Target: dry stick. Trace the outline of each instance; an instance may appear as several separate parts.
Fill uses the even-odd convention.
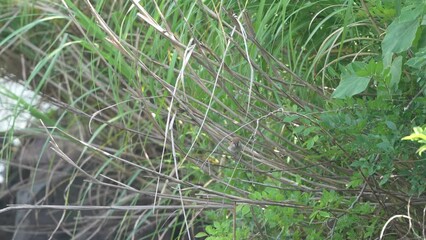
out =
[[[78,211],[104,210],[130,211],[152,210],[153,205],[128,206],[92,206],[70,205],[41,205],[19,204],[9,204],[7,208],[0,209],[0,214],[10,211],[15,210],[23,210],[30,209],[28,210],[43,209],[67,210]],[[208,206],[210,205],[186,205],[185,207],[189,209],[204,209],[208,208],[217,209],[223,209],[225,206],[214,205]],[[157,209],[172,210],[181,208],[181,205],[168,205],[164,206],[156,206]],[[231,206],[226,208],[232,208],[232,204]]]
[[[232,210],[233,212],[233,240],[236,240],[236,206],[237,208],[236,202],[234,202],[234,206]]]
[[[296,204],[289,201],[285,201],[277,202],[265,200],[261,201],[247,199],[218,192],[195,185],[193,184],[187,183],[185,184],[191,185],[195,188],[202,190],[208,193],[213,193],[213,194],[227,198],[238,203],[243,203],[263,206],[267,205],[276,206],[298,208],[311,208],[305,206]],[[152,209],[152,206],[144,206],[138,207],[132,206],[128,207],[114,206],[96,206],[92,207],[88,206],[60,206],[60,207],[49,205],[45,208],[64,209],[76,210],[105,209],[128,210],[137,210]],[[54,144],[53,150],[58,153],[61,157],[85,175],[96,182],[102,184],[106,184],[101,182],[97,179],[93,177],[82,169],[77,165],[70,159],[59,149],[55,149],[55,144],[52,140],[52,144]],[[152,170],[142,167],[115,156],[110,155],[110,157],[116,158],[129,164],[146,170],[146,171],[155,173],[162,177],[178,183],[184,184],[186,183],[169,177],[169,176],[157,173]],[[24,209],[31,208],[42,209],[44,206],[22,205],[17,206],[11,205],[11,207],[0,210],[0,213],[15,209],[20,209],[21,206]],[[202,209],[211,207],[212,208],[223,208],[227,206],[228,209],[233,207],[226,204],[224,205],[205,205],[201,206],[197,205],[190,205],[186,208],[202,208]],[[159,209],[176,209],[176,207],[160,206]],[[345,212],[344,210],[334,209],[334,211]],[[87,144],[86,144],[87,147],[94,148]],[[101,152],[103,150],[96,149]]]
[[[192,27],[189,23],[186,17],[181,8],[177,7],[182,18],[189,29],[189,33],[192,39],[194,39],[195,43],[200,49],[201,53],[195,56],[195,58],[199,64],[206,68],[208,72],[212,74],[212,76],[217,76],[211,68],[211,65],[216,65],[215,63],[210,61],[203,50],[207,49],[210,54],[219,62],[221,62],[220,58],[216,56],[216,54],[209,48],[201,42],[197,40],[195,32]],[[213,16],[217,16],[211,10],[207,8],[207,11],[205,5],[201,1],[197,0],[197,3],[202,6],[200,10],[207,12],[208,15]],[[223,24],[227,26],[228,28],[233,29],[226,22],[222,22],[221,18],[214,17],[218,22],[221,28],[223,36],[227,35],[226,34],[223,27]],[[204,91],[208,92],[205,87],[200,80],[199,76],[194,73],[191,77],[200,81],[199,86],[202,87]],[[223,107],[229,111],[233,113],[228,107],[215,97],[215,101]],[[224,69],[229,72],[233,76],[234,76],[233,72],[224,64]],[[234,99],[234,97],[230,94],[226,88],[222,88],[227,93],[230,98]],[[176,0],[173,1],[179,6]],[[191,71],[193,69],[189,66]],[[210,93],[209,96],[213,96]]]
[[[187,64],[193,51],[195,46],[191,44],[193,40],[190,40],[190,41],[184,55],[181,74],[178,77],[175,84],[172,94],[172,99],[171,99],[168,111],[166,123],[166,129],[165,129],[163,146],[160,163],[159,173],[161,173],[166,147],[167,139],[170,128],[173,124],[173,122],[171,122],[171,114],[174,101],[176,97],[176,92],[178,88],[179,84],[182,79],[183,82],[183,74],[185,67]],[[156,192],[158,192],[160,179],[158,176],[157,181]],[[154,199],[154,205],[155,205],[157,198],[156,196]]]
[[[248,99],[246,113],[246,119],[247,117],[247,116],[250,111],[250,106],[251,100],[252,90],[254,79],[254,70],[250,56],[248,52],[247,35],[241,22],[240,23],[240,19],[243,15],[244,13],[244,9],[238,17],[237,16],[233,14],[232,16],[234,20],[238,23],[238,25],[242,34],[243,41],[244,43],[245,51],[247,59],[250,69],[250,83],[248,91]]]
[[[304,115],[304,117],[305,117],[305,116]]]
[[[65,219],[66,214],[66,210],[64,210],[61,217],[52,233],[50,234],[49,239],[49,240],[53,239],[54,234],[58,231],[61,225]],[[56,167],[54,168],[53,168],[47,184],[46,185],[46,191],[47,191],[52,180],[53,176],[56,171]],[[67,204],[68,199],[67,198],[65,204]],[[58,166],[60,166],[60,164],[55,165]],[[51,190],[54,191],[54,189]],[[46,195],[47,197],[47,194]]]
[[[19,232],[19,228],[20,229],[22,224],[23,224],[25,219],[28,217],[31,212],[32,211],[27,211],[29,212],[26,212],[24,216],[22,218],[17,225],[18,225],[13,235],[14,237],[12,238],[15,238],[15,235]],[[37,203],[37,204],[41,203],[46,200],[43,198],[44,199],[40,199]],[[7,209],[10,207],[5,207],[7,208],[0,209],[0,215],[2,212],[2,210],[9,211],[5,209]],[[6,205],[9,206],[11,205]],[[33,209],[28,209],[31,210]],[[16,223],[15,224],[16,226]]]
[[[190,186],[195,189],[201,190],[207,193],[233,201],[240,203],[244,203],[256,205],[269,205],[286,207],[301,208],[306,208],[306,206],[296,204],[291,201],[283,201],[279,202],[264,200],[263,201],[253,200],[236,196],[230,195],[225,193],[219,192],[206,188],[187,182],[182,181],[164,174],[159,173],[154,170],[152,170],[129,161],[111,154],[93,146],[83,141],[71,137],[76,141],[85,146],[89,148],[97,151],[111,158],[113,158],[127,164],[145,171],[148,173],[158,176],[176,183]],[[66,161],[90,179],[94,181],[99,184],[105,184],[100,181],[86,172],[71,160],[67,155],[62,152],[56,144],[52,140],[53,150]],[[58,129],[56,130],[63,131]]]
[[[165,152],[165,148],[169,130],[171,135],[170,137],[172,146],[172,152],[175,165],[176,180],[180,180],[178,173],[178,164],[177,164],[175,148],[173,133],[173,127],[176,114],[175,112],[172,117],[171,115],[173,104],[180,81],[183,83],[185,68],[189,61],[192,53],[196,45],[192,45],[192,38],[189,42],[188,46],[185,50],[183,61],[182,68],[176,82],[172,95],[172,99],[171,99],[168,111],[166,123],[165,138],[161,157],[159,173],[161,173],[162,164]],[[178,188],[180,199],[181,197],[182,211],[184,216],[188,237],[190,240],[191,238],[185,208],[182,197],[182,193],[181,188],[179,183]],[[156,193],[158,192],[160,178],[158,176],[157,180]],[[155,195],[154,202],[155,207],[155,202],[157,197]],[[162,191],[164,191],[166,187],[166,183],[165,185]]]
[[[356,198],[352,203],[348,209],[347,209],[348,211],[353,208],[363,194],[367,185],[367,182],[364,182],[363,186]],[[334,221],[333,226],[331,232],[331,239],[333,238],[334,232],[335,226],[336,228],[337,221]],[[339,215],[335,218],[338,219],[344,215],[346,213],[343,213]]]
[[[278,109],[277,109],[268,113],[268,114],[262,116],[256,119],[244,124],[236,130],[231,133],[230,133],[225,136],[218,142],[216,146],[212,151],[207,157],[201,166],[202,169],[204,165],[204,164],[208,163],[208,160],[217,149],[224,140],[233,135],[241,129],[255,121],[259,121],[264,119],[279,112],[287,112],[282,109],[284,108],[280,108]],[[254,151],[251,151],[251,153],[254,153]],[[262,162],[265,163],[269,163],[267,162]]]
[[[324,65],[316,74],[316,75],[320,75],[318,74],[325,72],[326,69],[335,63],[347,58],[353,57],[352,61],[354,61],[356,60],[358,56],[375,56],[379,55],[377,53],[367,52],[361,52],[366,49],[367,49],[372,46],[371,45],[367,45],[359,50],[357,53],[352,53],[341,56],[340,57],[333,60]],[[343,42],[345,43],[354,41],[358,40],[373,41],[379,41],[376,39],[365,37],[358,37],[356,38],[347,39]],[[340,43],[338,43],[330,47],[330,49],[334,48],[339,46]]]
[[[131,0],[134,6],[139,10],[138,17],[139,17],[144,21],[156,29],[160,34],[164,36],[168,39],[175,45],[179,46],[181,48],[185,48],[185,46],[180,42],[178,40],[169,29],[167,30],[161,27],[149,13],[135,0]]]
[[[158,77],[146,68],[145,70],[152,74],[158,81]],[[144,64],[140,62],[138,63],[143,66],[144,66]],[[114,43],[116,44],[119,43],[115,41]],[[125,55],[129,54],[128,53],[127,51]],[[172,42],[175,44],[176,44],[176,42]],[[121,47],[120,50],[123,50]],[[108,32],[109,34],[112,32]],[[146,16],[147,15],[143,16],[146,17]],[[152,24],[152,23],[153,22],[149,23]],[[105,27],[105,26],[106,25],[102,26]],[[159,29],[157,28],[156,28],[157,30]],[[169,35],[168,37],[170,37]]]
[[[132,0],[134,4],[139,10],[138,16],[152,26],[158,31],[168,38],[175,45],[182,48],[182,43],[178,42],[172,34],[165,32],[165,30],[154,21],[152,17],[148,14],[144,8],[134,1]],[[98,21],[100,25],[106,32],[110,37],[110,42],[116,46],[126,56],[132,56],[124,47],[117,36],[108,26],[103,20],[90,3],[86,0],[87,4],[89,5],[90,9]],[[216,76],[214,87],[212,93],[209,104],[202,123],[198,132],[189,150],[183,159],[185,160],[191,151],[203,127],[204,122],[211,105],[213,96],[214,96],[214,91],[216,87],[219,76],[220,69],[224,66],[224,56],[220,65],[219,70]],[[170,85],[166,86],[166,83],[154,73],[141,61],[138,61],[138,63],[144,71],[146,71],[149,73],[164,86],[167,87],[167,91],[171,91],[172,87]],[[229,40],[224,54],[226,57],[226,53],[229,47],[230,42]],[[231,38],[235,31],[234,27],[231,34]]]
[[[249,91],[249,99],[247,108],[246,113],[246,118],[249,113],[251,97],[252,89],[251,91],[254,81],[254,73],[253,64],[255,64],[251,62],[250,57],[248,53],[248,45],[246,40],[247,36],[241,23],[238,19],[242,17],[240,16],[237,20],[233,14],[231,17],[237,24],[235,25],[239,25],[241,30],[241,33],[239,33],[243,38],[244,41],[246,58],[249,63],[250,67],[250,73],[251,71],[249,82],[250,82]],[[216,58],[219,62],[221,58],[219,58],[209,49],[205,46],[196,41],[200,48],[207,48],[212,56]],[[235,76],[233,72],[224,64],[224,69],[229,72],[232,76]],[[209,70],[209,65],[204,62],[205,61],[201,61],[199,62]],[[185,21],[185,23],[189,25],[186,21],[186,19],[181,12],[183,18]],[[228,93],[229,97],[233,98],[232,97],[232,94]],[[221,22],[221,18],[216,18],[217,20]],[[226,92],[227,92],[226,88],[222,89]],[[189,27],[191,32],[193,31],[192,30],[190,26]],[[195,59],[199,60],[201,59],[197,58]],[[242,14],[245,13],[243,10]],[[238,106],[238,101],[237,104]]]
[[[253,42],[260,51],[262,55],[265,59],[270,59],[274,60],[280,68],[281,68],[292,75],[296,81],[297,81],[320,95],[321,97],[326,98],[323,93],[319,89],[312,85],[308,82],[304,80],[289,68],[279,61],[271,54],[263,48],[256,38],[253,31],[249,31],[247,37],[247,38]]]
[[[90,135],[91,134],[93,134],[91,125],[94,118],[99,114],[106,110],[117,106],[121,104],[133,101],[133,99],[128,99],[130,100],[125,100],[118,103],[116,103],[112,105],[108,106],[97,111],[91,115],[89,121],[88,126]]]
[[[366,12],[369,17],[370,21],[372,22],[373,26],[375,29],[378,35],[381,35],[381,32],[376,21],[372,15],[371,14],[364,0],[360,0],[361,4],[363,8]]]
[[[280,112],[285,112],[283,108],[279,108],[264,115],[258,118],[245,123],[234,131],[226,135],[219,141],[215,147],[207,157],[202,166],[206,163],[207,163],[209,158],[213,156],[211,155],[218,149],[220,145],[223,141],[231,136],[232,136],[240,130],[254,122],[260,120],[262,120],[269,117],[270,116]]]
[[[167,198],[173,200],[184,200],[193,204],[207,204],[220,206],[224,206],[224,208],[231,208],[232,206],[228,204],[222,205],[222,202],[214,202],[207,200],[200,200],[199,198],[181,197],[177,197],[173,195],[166,194],[162,194],[158,193],[157,195],[163,198]],[[101,184],[99,185],[103,185],[114,188],[121,189],[128,191],[133,192],[139,195],[142,194],[153,197],[155,196],[155,192],[145,192],[135,189],[120,182],[114,179],[108,177],[104,175],[100,175],[103,177],[118,184],[124,186],[122,187],[106,183]]]
[[[256,34],[252,23],[249,15],[246,10],[244,13],[244,22],[245,22],[248,34],[246,35],[250,36],[251,40],[256,40],[255,38]],[[264,58],[267,63],[267,64],[271,69],[273,71],[273,75],[275,76],[279,76],[280,75],[278,69],[276,69],[275,65],[270,62],[271,59],[267,57],[265,58],[263,53],[261,51],[261,54]],[[289,83],[289,85],[293,85],[295,83]]]
[[[422,224],[423,222],[422,227],[423,225],[422,233],[423,239],[426,239],[426,231],[425,233],[426,225],[426,220],[425,222],[426,217],[425,219],[426,213],[426,205],[425,208],[423,210],[423,217]]]
[[[176,174],[176,178],[179,180],[180,180],[179,176],[179,172],[178,168],[179,166],[177,162],[177,156],[175,148],[173,130],[173,125],[176,114],[175,112],[174,114],[171,121],[170,128],[171,140],[172,152],[174,163],[175,168],[174,170]],[[186,207],[183,200],[183,196],[180,184],[177,185],[179,196],[181,199],[180,203],[181,201],[182,212],[184,217],[184,221],[185,223],[188,236],[188,239],[192,239],[191,238],[187,217],[187,214],[185,208]]]
[[[368,180],[368,176],[367,178],[364,173],[360,170],[359,171],[360,173],[366,183],[367,183],[371,190],[373,195],[376,199],[378,203],[382,206],[384,210],[387,210],[387,208],[386,204],[381,201],[378,195],[378,191],[374,189],[371,185]],[[406,201],[400,197],[388,192],[388,191],[382,189],[382,191],[402,201]],[[374,162],[378,161],[380,154],[377,154],[375,158]],[[373,180],[374,182],[374,179]]]
[[[381,240],[383,237],[383,236],[388,224],[394,219],[397,218],[404,218],[408,219],[409,223],[409,228],[408,232],[411,228],[411,224],[412,218],[410,217],[409,210],[409,204],[407,208],[408,214],[409,215],[395,215],[388,219],[382,228],[381,232],[380,233],[379,239]],[[415,235],[417,235],[416,233]]]
[[[218,70],[213,87],[212,91],[207,108],[204,114],[202,121],[193,141],[189,149],[182,160],[183,161],[185,161],[192,150],[199,136],[200,135],[206,120],[212,104],[220,73],[225,61],[226,56],[231,42],[229,39],[228,42],[225,48],[223,55],[222,61]],[[231,37],[232,37],[235,31],[235,27],[231,33]]]
[[[278,89],[279,89],[279,87],[276,82],[283,84],[290,85],[297,85],[301,87],[305,87],[305,85],[298,83],[288,83],[284,81],[281,79],[273,79],[273,77],[263,71],[259,65],[253,62],[250,64],[261,74],[263,78],[269,81],[274,86]],[[303,109],[305,109],[306,105],[312,108],[317,108],[319,107],[313,105],[310,103],[303,100],[302,100],[296,96],[292,96],[284,90],[279,93],[286,97],[298,106]],[[244,53],[244,51],[240,46],[236,45],[235,44],[235,48],[241,53]],[[256,100],[260,101],[267,102],[266,101],[262,99],[258,99]],[[266,61],[269,61],[269,59],[264,57],[263,55],[262,55]],[[261,84],[260,82],[256,82],[256,86]],[[261,86],[266,89],[270,87],[265,86]],[[242,56],[247,60],[246,56]],[[275,75],[278,76],[280,75]]]
[[[146,136],[146,135],[140,132],[130,128],[123,126],[111,123],[97,117],[93,117],[89,114],[82,111],[70,105],[63,102],[61,102],[56,99],[49,97],[49,102],[54,105],[65,110],[75,114],[86,117],[90,119],[91,118],[111,127],[122,130],[137,134],[139,135]]]
[[[407,205],[407,215],[409,218],[409,228],[405,236],[403,236],[403,238],[407,236],[409,234],[410,230],[413,230],[413,234],[417,237],[420,238],[420,236],[414,231],[413,226],[412,219],[410,211],[411,201],[411,197],[410,197],[408,202]]]
[[[250,206],[250,211],[252,215],[254,222],[259,232],[262,237],[262,239],[268,239],[264,234],[262,230],[262,227],[258,219],[258,217],[255,213],[255,211],[253,207],[254,206]]]
[[[404,107],[404,112],[410,107],[415,99],[422,93],[423,93],[426,87],[426,82],[421,89],[419,91],[410,101],[407,105],[408,106]]]
[[[258,131],[260,119],[257,119],[256,122],[256,126],[254,131],[252,135],[250,136],[249,141],[250,142],[252,142],[252,146],[251,151],[252,155],[251,160],[252,158],[252,172],[254,169],[254,162],[253,164],[254,158],[254,152],[255,152],[253,148],[254,148],[254,139]],[[254,210],[253,206],[250,206],[250,211],[252,215],[254,222],[259,232],[263,239],[265,239],[267,238],[264,234],[262,230],[262,228],[258,220]],[[241,160],[242,156],[242,154],[240,158]],[[235,169],[234,170],[235,172]]]
[[[172,99],[169,106],[167,118],[167,122],[171,121],[170,120],[170,116],[172,111],[173,103],[174,99],[178,99],[176,95],[178,87],[180,80],[182,81],[182,86],[184,83],[184,75],[185,69],[188,64],[193,52],[195,47],[196,46],[192,44],[193,39],[191,39],[186,49],[184,54],[183,59],[182,67],[177,78],[173,93],[172,94]],[[185,160],[185,158],[181,160],[180,164],[175,166],[176,176],[178,173],[178,168],[182,165]],[[169,127],[169,130],[172,131],[172,127]],[[176,115],[176,113],[174,113],[173,120]],[[173,150],[174,149],[174,145],[172,145]],[[163,147],[163,154],[165,149]],[[166,136],[167,138],[167,134],[165,134]],[[194,142],[195,144],[195,139]]]
[[[109,36],[106,40],[112,44],[125,56],[133,60],[136,58],[126,49],[122,43],[123,42],[109,27],[102,18],[96,11],[95,9],[89,1],[90,0],[85,0],[87,5],[88,5],[91,12],[96,19],[99,25],[105,32]],[[146,10],[139,5],[136,1],[132,0],[133,4],[137,7],[140,12],[138,16],[152,26],[164,36],[171,40],[174,45],[181,48],[184,46],[176,40],[172,34],[168,33],[159,25],[155,21],[146,11]],[[142,70],[148,73],[152,76],[170,91],[169,87],[172,86],[166,86],[166,84],[159,76],[154,73],[140,60],[138,60],[138,64]],[[126,42],[123,43],[129,48],[132,48],[132,46]],[[63,4],[69,9],[64,0],[62,0]]]
[[[158,31],[164,35],[171,40],[176,45],[181,48],[182,48],[182,44],[178,42],[177,41],[173,35],[169,33],[165,33],[164,29],[161,28],[152,18],[140,5],[133,1],[136,6],[139,10],[141,12],[137,15],[139,16],[145,21],[149,24],[151,25]],[[91,3],[88,3],[92,12],[100,23],[100,25],[110,36],[112,40],[111,42],[115,45],[119,47],[119,49],[124,55],[128,56],[130,55],[121,44],[118,38],[105,23],[99,15],[90,4]],[[156,80],[160,79],[148,69],[145,64],[144,64],[140,62],[138,63],[142,66],[143,70],[148,71]]]
[[[242,158],[242,154],[236,153],[237,154],[233,154],[234,160],[236,160],[237,160],[235,166],[229,180],[226,184],[225,187],[224,191],[225,193],[232,180],[238,166]],[[237,159],[237,155],[238,157],[239,155],[238,160]],[[242,144],[241,142],[240,144]]]
[[[340,39],[339,37],[344,31],[346,27],[350,27],[351,26],[347,26],[339,28],[333,32],[327,37],[326,37],[322,43],[319,48],[320,53],[326,52],[324,62],[327,63],[330,57],[333,47],[337,41]],[[321,81],[322,85],[322,91],[324,95],[326,94],[325,89],[326,89],[325,82],[325,76],[326,74],[324,70],[322,73]],[[315,75],[317,59],[318,60],[324,55],[322,54],[315,56],[314,63],[315,63],[314,68],[314,73]],[[322,50],[326,44],[327,45],[332,38],[334,38],[334,40],[332,40],[331,45],[332,47],[328,48],[328,52],[327,49]]]

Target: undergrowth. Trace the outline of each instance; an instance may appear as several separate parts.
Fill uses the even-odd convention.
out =
[[[98,206],[120,206],[124,209],[106,209],[101,214],[118,219],[111,229],[110,239],[158,239],[172,229],[174,238],[237,239],[377,239],[424,238],[426,159],[416,153],[418,145],[401,139],[411,134],[412,128],[425,125],[425,16],[426,2],[418,0],[401,2],[372,0],[276,1],[91,1],[10,1],[2,3],[0,23],[0,51],[13,51],[25,57],[29,70],[24,78],[27,85],[58,107],[58,115],[37,116],[59,135],[73,135],[67,120],[77,118],[87,133],[88,139],[73,139],[81,153],[78,158],[65,160],[72,168],[71,186],[78,175],[91,182],[83,184],[77,198],[68,205]],[[80,224],[82,218],[74,218],[73,235],[88,227]],[[241,151],[229,151],[228,147],[237,136]],[[59,146],[52,146],[62,159],[68,159]],[[140,209],[142,196],[151,196],[145,207]],[[159,223],[148,231],[147,222]],[[86,169],[87,155],[93,168]],[[139,237],[141,230],[151,234]],[[94,194],[95,187],[103,190]]]

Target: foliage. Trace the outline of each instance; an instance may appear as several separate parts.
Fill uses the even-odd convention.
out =
[[[37,64],[34,73],[27,79],[37,90],[58,100],[65,115],[78,113],[78,117],[95,122],[90,127],[94,133],[86,147],[97,141],[110,152],[95,151],[97,171],[90,172],[91,176],[121,176],[116,182],[117,196],[107,202],[113,205],[136,204],[137,195],[130,203],[126,196],[132,191],[155,196],[161,200],[149,204],[180,206],[175,209],[178,214],[156,210],[143,214],[144,219],[170,218],[177,236],[186,237],[190,225],[195,226],[194,237],[210,239],[365,239],[377,237],[387,220],[398,214],[410,212],[412,223],[396,222],[392,231],[387,229],[389,238],[420,237],[426,186],[426,160],[420,156],[426,145],[419,148],[417,156],[411,143],[400,140],[414,140],[425,144],[425,129],[420,127],[426,122],[425,33],[426,2],[420,0],[400,1],[361,0],[285,1],[145,1],[98,1],[94,3],[64,0],[54,8],[43,8],[44,0],[32,5],[10,3],[9,9],[28,9],[24,12],[1,21],[8,24],[1,33],[0,47],[10,44]],[[144,228],[135,219],[143,218],[134,213],[128,213],[114,229],[117,239]],[[240,137],[241,152],[229,152],[226,147],[233,136]],[[160,235],[163,230],[157,227],[154,234]],[[66,79],[65,89],[58,79]],[[89,194],[80,196],[83,203]],[[407,137],[413,126],[415,132]]]
[[[403,140],[407,140],[416,141],[419,143],[423,144],[417,151],[417,152],[420,156],[425,150],[426,152],[426,127],[423,128],[419,127],[414,127],[413,130],[415,132],[401,139]]]

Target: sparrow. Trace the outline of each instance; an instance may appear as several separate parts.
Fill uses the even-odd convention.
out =
[[[233,137],[229,144],[228,149],[231,153],[235,154],[239,153],[242,149],[241,140],[239,137]]]

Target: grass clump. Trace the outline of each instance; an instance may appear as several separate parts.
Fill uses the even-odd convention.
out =
[[[415,146],[401,140],[413,127],[424,125],[424,42],[420,20],[424,14],[424,7],[410,13],[421,2],[412,0],[403,5],[378,1],[259,1],[255,2],[173,1],[62,1],[12,2],[2,3],[8,11],[2,12],[1,46],[23,54],[32,73],[24,76],[25,83],[60,108],[54,130],[61,135],[77,135],[69,130],[69,122],[76,118],[86,135],[72,140],[80,154],[70,159],[59,145],[53,145],[54,152],[70,166],[68,184],[81,186],[74,199],[65,191],[65,206],[92,206],[96,214],[112,220],[104,221],[96,217],[97,225],[84,226],[84,209],[64,208],[63,221],[56,226],[72,224],[72,236],[82,236],[91,229],[109,229],[107,237],[111,239],[205,238],[210,239],[333,239],[422,237],[422,213],[425,203],[424,158],[415,155]],[[241,151],[230,152],[228,146],[234,137],[240,138]],[[408,221],[391,221],[402,213]],[[115,206],[110,209],[96,209],[97,206]],[[57,138],[49,132],[47,139]],[[392,41],[398,35],[401,41]]]

